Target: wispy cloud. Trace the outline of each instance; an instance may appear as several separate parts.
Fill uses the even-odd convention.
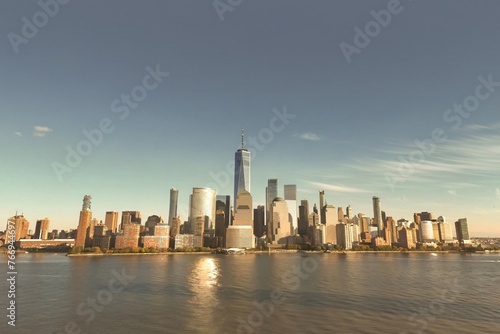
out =
[[[472,126],[462,132],[462,136],[456,139],[449,139],[445,144],[436,144],[433,153],[425,156],[425,159],[419,162],[412,163],[408,179],[417,182],[435,182],[437,178],[441,182],[452,179],[457,183],[457,177],[461,177],[465,180],[470,180],[472,176],[487,176],[498,175],[500,160],[500,137],[497,124],[482,126],[478,125]],[[387,172],[399,175],[403,161],[408,161],[411,153],[417,151],[415,145],[395,146],[393,148],[380,150],[383,157],[359,159],[344,165],[345,167],[372,175],[374,174],[383,175]],[[469,182],[463,182],[463,188]],[[459,187],[451,186],[453,190]]]
[[[456,190],[448,190],[448,194],[449,194],[453,196],[457,196],[457,194]]]
[[[44,137],[49,133],[53,131],[53,129],[43,126],[34,126],[34,129],[33,136],[38,137]]]
[[[330,190],[338,192],[353,193],[368,193],[369,191],[357,188],[334,185],[323,183],[308,181],[311,184],[324,190]]]
[[[22,135],[22,133],[20,132],[15,132],[15,135],[19,137],[23,136]]]
[[[321,139],[317,134],[310,132],[306,132],[308,133],[300,134],[301,135],[297,134],[293,136],[296,137],[298,137],[305,140],[314,141],[320,141]]]
[[[496,188],[495,190],[495,194],[498,199],[500,199],[500,188]]]

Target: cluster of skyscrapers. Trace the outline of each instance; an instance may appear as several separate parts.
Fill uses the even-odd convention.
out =
[[[140,211],[123,211],[118,225],[119,213],[112,211],[106,212],[104,223],[92,217],[91,204],[91,196],[84,197],[77,230],[64,236],[75,238],[74,246],[120,249],[142,247],[159,249],[204,247],[249,248],[260,246],[280,247],[291,244],[316,246],[335,245],[344,249],[351,249],[358,245],[385,246],[396,246],[411,249],[418,243],[455,243],[450,225],[442,215],[435,219],[429,212],[415,213],[413,222],[402,219],[396,221],[382,210],[379,197],[373,197],[373,219],[361,213],[354,215],[351,207],[339,208],[327,203],[324,190],[319,191],[319,207],[314,203],[312,211],[308,200],[301,200],[298,206],[296,185],[285,185],[283,190],[284,198],[279,197],[278,179],[269,179],[265,191],[265,205],[259,205],[254,208],[250,186],[251,158],[250,152],[244,147],[243,132],[241,146],[235,153],[234,186],[233,202],[230,195],[219,195],[213,188],[195,187],[189,197],[189,215],[184,222],[177,212],[180,191],[174,188],[170,190],[170,198],[168,219],[166,223],[161,216],[150,216],[143,226]],[[38,220],[32,239],[54,239],[54,235],[50,235],[48,219]],[[27,239],[29,222],[23,217],[16,216],[10,219],[16,223],[16,240]],[[466,218],[457,220],[455,227],[458,242],[465,244],[470,240]]]

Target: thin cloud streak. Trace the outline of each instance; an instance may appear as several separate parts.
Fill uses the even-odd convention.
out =
[[[310,132],[305,133],[300,135],[294,135],[294,137],[298,137],[305,140],[312,141],[320,141],[321,139],[317,134]]]
[[[38,137],[44,137],[49,133],[53,131],[54,130],[50,128],[45,126],[34,126],[34,129],[33,136]]]
[[[369,193],[369,191],[361,189],[350,187],[341,186],[328,184],[324,183],[315,182],[311,181],[306,181],[311,184],[324,190],[330,190],[338,192],[353,193]]]

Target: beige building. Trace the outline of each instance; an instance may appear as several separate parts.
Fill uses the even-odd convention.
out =
[[[274,244],[282,243],[286,242],[286,237],[290,235],[290,224],[288,214],[289,211],[286,203],[283,198],[278,197],[273,200],[271,208],[271,215],[272,219],[271,224],[271,235],[268,241]]]
[[[27,219],[22,215],[17,215],[8,219],[6,230],[7,231],[9,230],[8,227],[10,225],[15,227],[15,241],[17,241],[21,239],[26,239],[28,235],[29,225],[29,223]]]
[[[118,218],[118,212],[111,211],[107,211],[105,215],[105,224],[107,227],[109,232],[113,234],[117,233],[118,224],[117,226]]]
[[[238,194],[236,201],[236,209],[233,224],[226,229],[226,248],[255,248],[255,239],[253,233],[253,221],[252,196],[248,191],[244,190]]]
[[[335,244],[337,243],[336,232],[336,225],[338,221],[338,210],[336,213],[335,208],[333,205],[326,205],[324,209],[325,211],[325,226],[324,230],[325,230],[323,241],[324,244]]]

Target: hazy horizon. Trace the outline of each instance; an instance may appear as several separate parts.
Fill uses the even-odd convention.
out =
[[[349,2],[345,1],[244,1],[223,13],[214,8],[214,2],[158,1],[139,3],[131,0],[102,2],[95,0],[62,4],[34,32],[22,27],[43,10],[38,1],[6,2],[1,5],[0,28],[2,37],[0,148],[5,161],[1,166],[0,218],[5,222],[18,211],[28,219],[33,231],[37,219],[50,218],[50,230],[76,228],[84,194],[91,194],[93,217],[104,221],[105,211],[140,210],[144,220],[152,214],[168,218],[170,187],[179,189],[179,215],[187,221],[189,196],[193,187],[215,186],[218,194],[233,196],[234,153],[241,145],[241,129],[245,128],[245,146],[254,152],[251,163],[251,191],[255,207],[264,203],[267,179],[277,178],[281,197],[284,184],[297,184],[297,202],[307,198],[311,208],[319,199],[318,190],[324,190],[327,203],[373,217],[372,196],[380,197],[382,210],[395,219],[413,219],[413,213],[426,211],[447,217],[449,223],[467,217],[471,236],[500,237],[500,112],[500,46],[498,42],[500,3],[485,1],[432,2],[402,0],[397,8],[390,5],[392,1]],[[378,22],[379,32],[364,29],[371,22]],[[87,153],[68,159],[68,151]],[[394,13],[384,18],[390,7]]]

